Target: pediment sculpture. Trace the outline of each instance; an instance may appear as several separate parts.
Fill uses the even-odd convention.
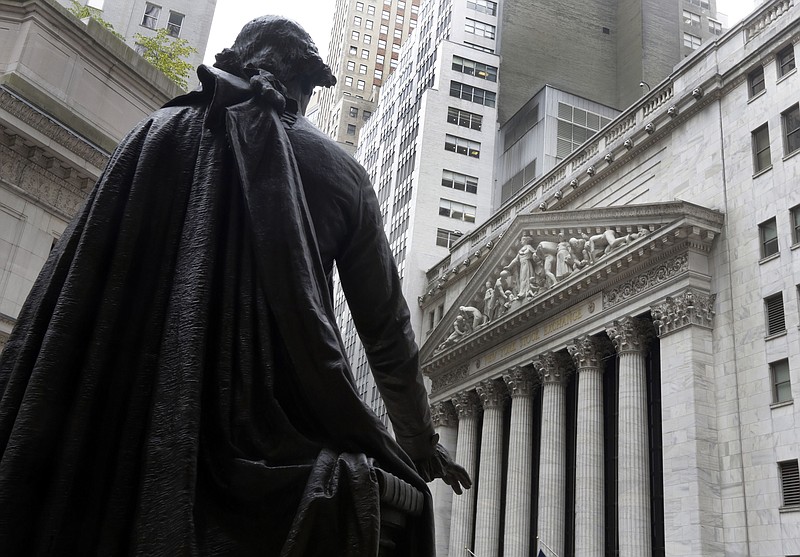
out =
[[[594,234],[581,233],[579,237],[567,237],[562,234],[553,239],[536,238],[524,231],[519,240],[519,247],[513,258],[486,281],[483,298],[474,300],[474,305],[462,305],[453,323],[451,333],[434,351],[439,352],[457,344],[467,336],[499,319],[507,313],[533,301],[572,275],[595,264],[616,250],[648,234],[648,230],[640,226],[636,232],[621,234],[609,226]]]

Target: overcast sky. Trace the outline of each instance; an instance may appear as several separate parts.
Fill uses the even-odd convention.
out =
[[[268,14],[279,14],[295,20],[303,26],[311,35],[324,58],[326,57],[335,0],[218,0],[204,61],[209,64],[213,63],[215,54],[224,48],[230,46],[243,25],[255,17]],[[754,9],[755,0],[717,0],[718,12],[728,15],[728,25],[732,26]]]

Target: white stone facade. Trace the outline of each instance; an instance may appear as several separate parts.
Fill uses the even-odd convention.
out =
[[[527,500],[534,503],[527,523],[508,528],[519,507],[519,448],[504,444],[501,469],[509,479],[500,503],[506,526],[502,548],[516,548],[520,535],[546,555],[787,556],[800,554],[800,484],[795,479],[800,450],[800,435],[794,398],[800,395],[800,144],[792,136],[799,98],[800,78],[786,57],[800,48],[800,7],[787,0],[767,3],[713,44],[706,45],[678,66],[673,74],[549,172],[504,204],[492,218],[466,237],[430,271],[418,301],[423,312],[444,305],[444,317],[422,346],[423,368],[432,381],[432,402],[446,404],[520,369],[538,371],[527,445],[534,455]],[[768,125],[770,154],[761,168],[755,167],[754,133]],[[483,323],[465,325],[463,306],[488,313]],[[516,398],[510,390],[503,409],[505,423],[515,423]],[[482,469],[478,468],[476,489],[465,497],[481,497]],[[464,498],[452,497],[463,524]],[[587,341],[598,348],[593,360],[584,354]],[[752,89],[763,67],[764,91]],[[486,285],[500,284],[504,294],[490,293]],[[447,555],[464,555],[461,547],[449,547]],[[503,309],[485,312],[489,299]],[[462,438],[457,436],[452,448],[458,455]],[[788,366],[788,374],[776,374],[776,366]],[[585,513],[588,505],[603,512]],[[485,462],[479,450],[474,463]]]

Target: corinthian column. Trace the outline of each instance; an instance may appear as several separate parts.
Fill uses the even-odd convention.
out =
[[[565,393],[566,380],[569,370],[569,362],[567,357],[553,352],[548,352],[537,357],[533,362],[539,374],[542,385],[542,421],[539,474],[538,523],[538,534],[540,549],[544,549],[546,554],[564,555],[564,533],[566,471],[565,466],[566,436]]]
[[[503,405],[504,391],[500,382],[488,378],[475,387],[483,408],[483,423],[481,443],[476,523],[475,554],[484,557],[496,557],[499,553],[499,543],[501,510],[502,450]]]
[[[650,468],[645,357],[652,330],[651,323],[640,319],[626,317],[607,327],[607,333],[613,342],[619,358],[618,391],[618,475],[617,488],[619,557],[648,557],[652,555],[650,497]]]
[[[435,530],[437,534],[435,542],[437,555],[445,556],[448,554],[453,492],[451,488],[440,479],[436,479],[432,484],[431,489],[434,507]],[[457,430],[458,420],[455,408],[450,401],[440,401],[431,405],[431,416],[436,431],[440,437],[440,442],[451,454],[455,454],[457,443]]]
[[[478,398],[473,390],[457,394],[451,399],[458,416],[458,438],[455,461],[466,469],[471,478],[475,478],[477,447],[477,414],[479,410]],[[449,545],[450,555],[459,556],[466,554],[463,548],[470,548],[473,534],[475,500],[472,491],[467,490],[463,495],[453,497],[452,504]]]
[[[505,511],[504,546],[504,557],[529,557],[531,523],[532,451],[532,432],[534,376],[531,368],[515,367],[502,375],[511,396],[510,430]]]
[[[584,557],[603,557],[605,551],[604,500],[604,458],[602,360],[603,348],[595,337],[582,336],[568,344],[567,349],[574,361],[578,376],[578,391],[576,437],[575,520],[575,554]]]

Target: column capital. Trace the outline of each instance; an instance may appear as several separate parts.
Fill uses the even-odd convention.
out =
[[[476,387],[477,394],[484,409],[498,407],[502,405],[505,392],[501,383],[503,382],[492,379],[487,379],[480,382]]]
[[[598,368],[602,370],[602,358],[608,354],[609,348],[607,341],[603,342],[597,337],[586,335],[582,335],[568,343],[566,348],[573,360],[577,369],[586,368]]]
[[[664,301],[651,306],[651,313],[653,317],[653,322],[658,336],[662,337],[688,326],[695,325],[710,329],[713,329],[714,305],[716,295],[698,291],[691,288],[687,289],[675,296],[666,297]]]
[[[628,316],[618,320],[614,320],[612,324],[606,326],[606,331],[615,348],[617,353],[630,352],[641,352],[645,351],[653,335],[653,328],[651,324],[648,320],[641,318],[636,318]]]
[[[478,400],[476,393],[473,391],[463,391],[455,394],[451,399],[453,405],[457,413],[459,420],[475,416],[480,406]]]
[[[552,383],[559,383],[565,381],[571,371],[571,367],[568,356],[560,352],[549,351],[538,355],[533,359],[533,364],[543,384]]]
[[[457,425],[458,418],[456,410],[452,402],[448,401],[441,401],[431,404],[430,408],[431,416],[434,427],[447,427]]]
[[[502,377],[512,398],[519,396],[530,396],[534,391],[536,383],[536,375],[534,371],[529,368],[521,366],[515,366],[503,373]]]

